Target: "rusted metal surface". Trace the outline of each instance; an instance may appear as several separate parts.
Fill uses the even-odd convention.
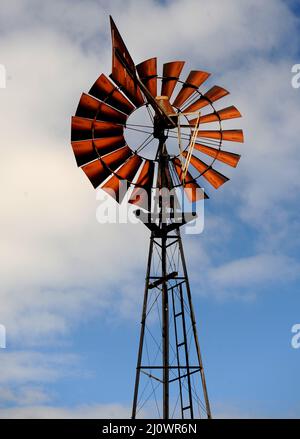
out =
[[[96,119],[99,120],[113,122],[124,124],[126,123],[127,117],[124,113],[120,112],[119,111],[103,102],[101,102],[98,111]]]
[[[99,120],[114,122],[124,124],[127,119],[127,115],[123,113],[103,102],[85,93],[83,93],[80,100],[77,110],[75,115],[79,117],[90,119],[96,118]]]
[[[176,85],[180,76],[180,74],[182,70],[185,63],[184,61],[172,61],[174,62],[165,63],[163,66],[163,75],[161,93],[162,96],[166,96],[170,99]]]
[[[114,170],[122,164],[124,163],[124,161],[128,159],[133,153],[130,148],[127,145],[111,153],[104,156],[101,160],[112,170]]]
[[[100,104],[99,100],[98,100],[91,96],[85,93],[82,93],[77,109],[75,115],[79,117],[91,119],[93,119],[96,117]]]
[[[106,155],[101,159],[96,160],[82,167],[82,169],[85,173],[95,188],[99,186],[112,172],[111,171],[117,168],[128,158],[132,155],[132,153],[129,147],[126,146]]]
[[[72,146],[73,150],[78,166],[81,166],[99,157],[99,155],[102,156],[121,148],[125,145],[125,141],[123,136],[116,136],[114,137],[108,137],[100,139],[88,140],[78,141],[72,142]]]
[[[237,154],[230,152],[225,151],[201,144],[197,143],[196,142],[194,148],[199,151],[209,156],[213,157],[213,158],[226,164],[233,167],[236,167],[239,161],[241,156]]]
[[[211,74],[203,71],[191,71],[188,76],[176,98],[173,103],[174,107],[180,108],[193,93],[209,78],[210,75]]]
[[[193,155],[192,154],[191,161],[191,165],[194,166],[204,179],[205,179],[216,189],[217,189],[222,185],[229,180],[228,178],[219,172],[215,170],[198,158]],[[186,154],[184,151],[183,155],[186,156]]]
[[[145,61],[144,61],[136,66],[138,74],[141,80],[154,98],[157,96],[157,58],[152,58]]]
[[[97,139],[98,138],[106,137],[110,137],[118,135],[123,135],[124,133],[124,127],[116,123],[105,121],[103,121],[95,120],[93,124],[93,138]]]
[[[205,198],[208,198],[207,194],[206,194],[203,189],[202,191],[199,185],[193,178],[189,172],[186,173],[185,179],[183,182],[182,173],[182,169],[180,160],[178,158],[174,158],[173,161],[176,173],[177,173],[179,179],[184,185],[184,189],[187,196],[190,202],[195,202]]]
[[[72,119],[72,133],[71,140],[84,140],[101,137],[108,137],[123,134],[123,126],[110,122],[100,121],[87,119],[74,116]]]
[[[98,159],[86,165],[85,165],[81,168],[89,179],[92,184],[94,188],[96,188],[110,175],[110,171],[105,167],[103,165],[99,159]]]
[[[100,100],[105,102],[128,115],[134,111],[135,107],[118,89],[104,74],[101,74],[88,93]]]
[[[241,114],[236,107],[232,106],[231,106],[224,109],[220,110],[214,112],[200,117],[200,124],[215,122],[217,122],[220,120],[225,120],[239,118],[241,117]],[[190,125],[195,125],[197,120],[197,118],[196,118],[189,121]]]
[[[125,180],[132,181],[134,178],[142,162],[142,160],[138,155],[134,155],[118,169],[118,178],[116,175],[112,175],[105,183],[101,188],[110,194],[114,194],[117,202],[121,203],[126,193],[128,186],[125,182]],[[121,186],[121,181],[123,181],[122,184],[126,184],[126,188]]]
[[[72,117],[71,134],[71,141],[81,140],[92,139],[92,134],[93,120],[91,120],[74,116]]]
[[[117,149],[124,147],[126,143],[124,137],[122,136],[113,136],[115,137],[110,137],[95,139],[93,140],[93,144],[95,148],[100,156],[105,155],[109,152],[111,152]]]
[[[242,130],[199,130],[197,134],[197,137],[209,138],[214,139],[220,139],[230,141],[243,143],[244,139]]]
[[[137,186],[133,191],[129,203],[137,205],[146,209],[149,209],[151,196],[151,188],[153,184],[154,170],[154,164],[151,160],[146,160],[144,164],[137,180]]]
[[[214,102],[220,99],[229,94],[229,92],[223,88],[218,86],[213,86],[210,90],[197,100],[186,108],[184,109],[184,113],[187,113],[196,111],[210,104],[210,102]]]
[[[84,140],[82,141],[74,141],[72,142],[72,146],[75,158],[78,166],[81,166],[97,158],[97,154],[94,149],[92,140]]]
[[[144,101],[140,89],[128,73],[121,60],[130,68],[135,72],[135,67],[134,63],[124,42],[112,18],[110,18],[111,27],[112,43],[112,72],[110,76],[113,80],[137,107],[143,105]]]

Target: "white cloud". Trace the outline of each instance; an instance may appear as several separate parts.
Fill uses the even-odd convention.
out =
[[[113,418],[125,419],[130,417],[130,408],[117,404],[98,405],[83,405],[72,408],[68,407],[63,407],[40,405],[25,407],[16,407],[4,409],[0,409],[0,418],[9,419],[115,419]]]
[[[51,382],[59,379],[67,374],[68,375],[77,373],[77,368],[75,367],[78,360],[76,356],[72,354],[47,354],[31,351],[22,351],[10,352],[6,350],[1,352],[0,375],[0,384],[6,385],[13,383],[20,383],[24,382],[29,383]],[[72,372],[70,372],[69,368],[72,364]]]
[[[223,287],[242,288],[262,287],[269,283],[278,282],[285,282],[299,277],[299,271],[300,265],[293,260],[282,255],[262,254],[238,259],[211,270],[210,277],[211,282]]]
[[[260,419],[258,418],[266,419],[270,418],[270,415],[262,412],[260,407],[259,411],[257,409],[260,405],[259,401],[256,402],[256,407],[254,408],[242,409],[237,403],[233,404],[227,401],[228,402],[217,402],[215,405],[214,415],[214,419]]]
[[[16,390],[10,387],[0,387],[0,408],[3,404],[4,408],[6,404],[13,404],[21,406],[26,406],[34,404],[42,404],[47,403],[51,399],[47,393],[40,387],[26,386],[22,386]],[[1,414],[1,408],[0,411]]]

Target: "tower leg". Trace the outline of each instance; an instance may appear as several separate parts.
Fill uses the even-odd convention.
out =
[[[150,242],[146,274],[144,296],[141,324],[141,328],[139,346],[136,373],[134,392],[133,404],[132,411],[132,419],[136,418],[137,405],[138,397],[138,392],[140,379],[141,367],[142,356],[145,331],[145,325],[147,312],[148,294],[149,278],[150,274],[152,257],[153,251],[153,245],[154,237],[152,232],[150,239]]]
[[[161,293],[162,297],[162,336],[163,354],[162,352],[163,360],[163,419],[169,419],[169,301],[168,288],[166,280],[167,272],[167,241],[166,237],[162,237],[161,242],[162,269],[162,289]]]

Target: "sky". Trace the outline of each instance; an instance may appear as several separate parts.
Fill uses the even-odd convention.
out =
[[[292,66],[299,63],[300,8],[297,1],[223,0],[173,0],[161,2],[157,0],[84,0],[55,0],[48,2],[33,0],[2,0],[0,19],[0,62],[7,71],[6,88],[0,88],[1,202],[0,324],[6,327],[6,349],[0,349],[0,418],[75,417],[121,418],[130,416],[138,341],[138,335],[149,233],[142,224],[99,224],[96,220],[97,200],[95,191],[76,165],[70,145],[70,121],[82,92],[88,90],[100,73],[110,74],[111,47],[108,15],[113,16],[136,63],[157,55],[160,64],[176,59],[185,59],[187,70],[196,69],[212,72],[212,81],[230,90],[228,105],[236,105],[244,116],[238,126],[244,129],[245,143],[238,146],[242,157],[237,169],[225,169],[231,180],[211,195],[205,206],[205,226],[202,234],[183,236],[213,416],[223,418],[300,418],[300,350],[291,347],[292,326],[300,322],[299,176],[300,162],[300,90],[291,87]]]

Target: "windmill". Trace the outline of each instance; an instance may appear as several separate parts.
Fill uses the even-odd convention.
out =
[[[238,129],[223,129],[224,121],[241,117],[239,112],[233,105],[218,110],[215,103],[230,93],[223,88],[215,85],[204,92],[200,90],[210,75],[205,71],[192,70],[184,81],[179,78],[184,66],[184,61],[174,61],[163,64],[161,77],[158,72],[156,57],[135,65],[114,22],[110,16],[112,43],[112,71],[109,78],[102,73],[89,91],[81,96],[76,113],[72,120],[71,142],[76,161],[95,188],[100,187],[114,197],[118,203],[127,202],[137,207],[136,214],[151,232],[147,266],[132,411],[132,418],[143,416],[157,416],[165,419],[211,417],[211,412],[202,360],[190,287],[180,231],[181,227],[193,219],[190,215],[177,216],[179,202],[178,189],[192,203],[209,198],[207,194],[199,185],[198,180],[217,189],[229,179],[215,168],[218,162],[236,168],[241,155],[227,150],[229,142],[243,142],[243,131]],[[133,145],[129,144],[128,133],[134,133],[134,139],[143,136]],[[165,191],[178,191],[169,197],[163,196]],[[135,116],[144,112],[142,123]]]

